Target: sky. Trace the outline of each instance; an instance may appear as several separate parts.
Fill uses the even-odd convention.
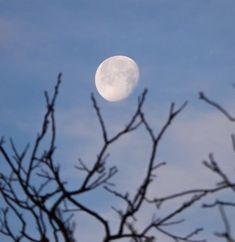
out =
[[[63,79],[56,108],[58,136],[57,143],[57,154],[64,169],[64,176],[76,183],[77,175],[72,169],[78,157],[84,158],[88,163],[93,161],[102,143],[100,128],[89,95],[94,93],[102,112],[110,134],[113,134],[127,123],[136,106],[138,97],[146,87],[149,90],[144,110],[156,134],[166,119],[171,101],[180,105],[186,100],[190,103],[169,129],[159,148],[158,160],[165,160],[169,164],[162,169],[159,175],[158,190],[159,194],[166,194],[192,187],[204,186],[204,184],[214,184],[216,177],[204,168],[201,163],[212,151],[221,162],[224,169],[230,174],[234,169],[233,153],[230,138],[233,127],[220,113],[198,99],[198,92],[202,91],[232,112],[234,108],[235,93],[232,85],[235,81],[235,0],[123,0],[115,1],[105,0],[93,1],[89,0],[65,1],[58,0],[38,1],[27,0],[15,1],[0,1],[0,136],[12,137],[19,149],[36,137],[45,109],[44,90],[52,91],[58,73],[63,72]],[[115,103],[104,100],[96,90],[94,80],[96,69],[103,60],[114,55],[125,55],[134,59],[140,70],[140,78],[138,86],[127,99]],[[120,172],[114,179],[121,190],[128,186],[133,191],[146,166],[145,162],[150,143],[145,133],[141,130],[124,138],[111,149],[110,163],[118,165]],[[208,229],[203,235],[211,241],[220,241],[213,235],[214,229],[222,227],[219,215],[212,211],[204,218],[205,212],[198,207],[189,214],[189,222],[178,230],[184,232],[196,225],[205,224]],[[99,234],[103,232],[90,221],[83,220],[80,228],[87,232],[82,233],[77,232],[78,240],[99,242],[94,234],[89,233],[91,227]],[[97,193],[91,200],[91,205],[98,208],[109,217],[113,218],[110,207]],[[162,242],[168,242],[167,238],[160,237]],[[79,225],[82,219],[76,218]]]

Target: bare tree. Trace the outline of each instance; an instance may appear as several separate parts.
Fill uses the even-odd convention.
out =
[[[55,143],[56,139],[55,105],[61,82],[61,74],[59,74],[52,96],[45,92],[46,106],[46,111],[42,122],[42,126],[32,146],[27,145],[23,151],[17,150],[13,140],[9,140],[10,149],[6,147],[4,137],[0,141],[0,147],[1,161],[8,167],[0,173],[0,192],[1,196],[0,233],[13,241],[36,241],[40,242],[53,241],[63,241],[70,242],[77,241],[75,237],[76,226],[73,216],[82,212],[93,219],[103,228],[103,238],[98,239],[104,242],[115,241],[126,239],[137,242],[149,242],[158,241],[156,236],[157,232],[163,234],[175,242],[184,241],[188,242],[207,241],[194,238],[203,228],[198,228],[183,235],[172,233],[169,227],[184,222],[176,217],[208,194],[215,193],[225,189],[235,190],[235,184],[230,181],[220,168],[211,154],[208,161],[203,164],[221,177],[222,182],[210,189],[193,189],[163,197],[150,198],[148,194],[149,189],[160,167],[166,163],[156,161],[158,147],[165,133],[176,117],[186,106],[187,102],[178,108],[172,102],[165,123],[156,135],[153,130],[143,110],[143,106],[147,95],[146,89],[139,98],[136,109],[129,121],[121,130],[111,137],[94,95],[90,97],[101,129],[103,144],[98,153],[96,159],[91,167],[80,159],[76,169],[84,174],[84,178],[75,189],[68,188],[69,181],[63,180],[59,163],[54,160],[56,147]],[[115,190],[113,186],[112,179],[119,170],[116,166],[109,166],[108,157],[108,150],[116,141],[129,133],[137,130],[140,126],[144,127],[151,141],[151,149],[147,163],[146,174],[133,195]],[[101,187],[107,192],[123,202],[124,208],[111,208],[120,216],[115,231],[105,216],[94,208],[82,203],[79,198],[84,194],[93,192]],[[140,230],[139,225],[138,215],[146,204],[150,205],[159,210],[164,202],[186,197],[184,201],[162,217],[153,216]],[[218,200],[215,204],[206,206],[219,206],[220,212],[225,225],[225,233],[217,234],[229,241],[233,240],[224,207],[230,205]],[[42,147],[42,142],[49,138],[46,149]],[[12,219],[17,222],[17,226],[12,226]],[[230,206],[235,206],[232,202]]]

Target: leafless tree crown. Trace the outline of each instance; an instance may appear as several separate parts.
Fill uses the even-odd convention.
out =
[[[81,158],[75,169],[84,174],[84,180],[74,189],[69,188],[68,181],[63,180],[60,166],[54,159],[56,136],[55,105],[59,90],[62,76],[60,72],[52,96],[45,91],[46,109],[41,128],[33,144],[27,145],[23,151],[19,151],[11,138],[6,146],[3,136],[0,141],[0,148],[1,162],[6,168],[0,172],[0,207],[0,233],[9,241],[33,241],[37,242],[58,241],[74,242],[78,241],[75,237],[76,226],[73,216],[83,212],[103,227],[103,238],[96,239],[104,242],[115,241],[126,239],[137,242],[148,242],[159,241],[157,234],[163,234],[173,241],[177,242],[181,241],[192,242],[206,241],[206,239],[197,239],[198,234],[204,228],[197,228],[182,235],[171,232],[170,227],[184,222],[178,219],[178,215],[190,208],[197,202],[206,196],[227,189],[235,193],[235,185],[229,177],[222,170],[211,152],[207,161],[203,164],[220,178],[220,182],[210,189],[193,189],[163,197],[149,198],[148,189],[155,178],[158,170],[165,162],[157,163],[156,156],[159,144],[166,131],[174,120],[186,106],[187,102],[177,108],[173,102],[170,107],[168,115],[164,124],[158,133],[154,132],[143,110],[143,107],[148,90],[144,90],[138,101],[136,109],[126,126],[114,135],[110,136],[106,125],[94,95],[91,95],[91,100],[102,131],[103,144],[97,155],[96,159],[90,168]],[[108,166],[108,148],[123,136],[138,129],[142,125],[151,140],[151,149],[147,163],[146,173],[138,188],[133,195],[115,190],[112,179],[119,170],[116,166]],[[82,194],[90,193],[101,187],[115,198],[121,200],[124,205],[123,209],[111,207],[118,214],[119,220],[114,231],[109,222],[105,216],[86,204],[82,203],[79,198]],[[145,204],[152,205],[156,211],[162,208],[162,204],[180,198],[186,200],[162,217],[155,215],[139,229],[138,214]],[[235,203],[230,201],[218,200],[211,204],[202,204],[205,208],[218,207],[224,226],[224,232],[215,234],[228,242],[234,242],[229,220],[226,211],[226,207],[235,207]],[[231,121],[235,120],[232,116],[219,105],[208,99],[204,94],[200,92],[200,98],[221,111]],[[41,149],[42,142],[49,137],[47,149]],[[235,138],[232,134],[232,143],[235,148]],[[16,220],[17,228],[12,224],[12,219]]]

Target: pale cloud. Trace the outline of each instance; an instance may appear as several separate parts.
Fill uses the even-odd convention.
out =
[[[11,21],[5,18],[0,17],[0,49],[3,49],[10,48],[19,37],[19,34],[20,32],[17,25]]]
[[[209,152],[213,152],[223,168],[230,173],[234,171],[231,169],[233,153],[230,137],[233,127],[232,123],[228,122],[222,115],[215,110],[207,112],[198,111],[191,106],[175,120],[175,121],[165,135],[159,147],[159,151],[157,157],[157,162],[165,160],[168,164],[157,171],[157,180],[150,186],[149,193],[150,197],[158,196],[163,196],[179,192],[193,188],[198,188],[213,187],[218,179],[208,170],[201,163],[202,160],[207,159]],[[124,193],[130,190],[130,194],[134,194],[146,173],[147,163],[151,150],[151,142],[143,127],[138,130],[123,137],[109,148],[110,156],[107,165],[117,165],[119,172],[112,180],[117,184],[116,189]],[[99,125],[95,115],[84,109],[79,111],[72,109],[58,115],[60,131],[60,139],[70,140],[69,144],[77,143],[65,148],[69,157],[76,157],[80,154],[89,165],[93,162],[102,143],[102,137]],[[99,241],[98,236],[102,236],[103,231],[101,227],[88,218],[77,216],[78,227],[77,236],[87,241]],[[92,206],[100,211],[111,223],[114,230],[117,223],[117,215],[112,211],[111,206],[115,204],[117,208],[123,207],[122,201],[112,198],[102,206],[97,207],[97,201],[101,199],[94,195]],[[192,212],[180,217],[187,218],[189,222],[183,225],[183,229],[182,234],[192,231],[197,225],[201,226],[197,220],[194,224],[195,214],[202,216],[204,212],[199,207],[195,207]],[[125,123],[126,119],[126,115],[117,119],[108,118],[108,128],[113,132],[120,129]],[[145,207],[145,210],[141,211],[140,218],[139,227],[143,227],[151,218],[152,214],[156,211],[155,208]],[[178,206],[187,198],[183,198],[166,204],[161,211],[157,211],[158,216],[162,216]],[[156,131],[161,127],[165,119],[164,115],[151,114],[150,121]],[[71,178],[71,174],[74,174],[76,180],[76,174],[71,172],[73,168],[71,162],[66,165],[71,168],[65,171]],[[157,233],[157,237],[165,242],[172,241]],[[92,227],[95,234],[86,233],[86,228]],[[213,216],[208,220],[213,223]],[[209,238],[209,234],[204,235]],[[76,145],[81,147],[76,148]]]
[[[207,158],[209,153],[213,152],[223,168],[231,174],[231,169],[233,153],[230,137],[232,130],[232,124],[216,111],[210,112],[199,112],[195,110],[189,110],[179,116],[167,132],[160,145],[156,160],[158,161],[165,161],[169,164],[158,171],[158,192],[161,193],[173,192],[192,187],[199,187],[207,185],[213,185],[217,177],[215,176],[200,163]],[[114,179],[118,188],[124,191],[127,187],[134,191],[146,172],[147,164],[151,150],[151,142],[143,127],[137,131],[123,137],[118,141],[112,145],[108,151],[110,154],[108,165],[115,165],[119,168],[119,172]],[[89,165],[93,163],[102,144],[102,136],[98,122],[95,115],[87,115],[86,111],[74,111],[66,112],[66,117],[63,115],[59,116],[59,124],[61,127],[60,139],[68,141],[69,145],[66,149],[71,160],[75,160],[79,157],[83,158]],[[112,121],[108,127],[111,130],[117,130],[123,127],[125,122],[121,119]],[[151,117],[151,123],[159,127],[164,123],[157,115]],[[187,177],[187,183],[184,182]]]
[[[172,138],[177,148],[179,159],[182,159],[184,155],[188,161],[189,160],[194,161],[190,165],[194,163],[195,164],[196,160],[201,161],[207,159],[209,153],[213,152],[215,156],[220,162],[222,166],[226,167],[231,166],[231,162],[234,154],[232,147],[231,137],[230,136],[233,132],[234,128],[234,124],[226,119],[223,115],[216,110],[211,111],[207,112],[201,112],[194,110],[190,110],[186,117],[186,115],[178,121],[176,121],[172,130]]]

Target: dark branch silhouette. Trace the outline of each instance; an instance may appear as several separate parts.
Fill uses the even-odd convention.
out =
[[[234,222],[234,218],[232,219],[231,217],[231,225],[226,212],[225,213],[226,208],[234,209],[235,207],[235,202],[221,200],[217,200],[213,203],[209,204],[203,204],[204,209],[205,208],[211,208],[218,207],[225,229],[225,231],[221,233],[222,232],[215,232],[215,235],[223,239],[228,242],[235,242],[235,238],[232,232],[231,226]],[[226,189],[230,190],[235,196],[235,183],[231,180],[234,178],[230,178],[223,170],[220,166],[219,164],[214,157],[213,153],[210,153],[208,157],[209,161],[205,161],[203,162],[206,167],[214,173],[220,178],[220,182],[217,183],[217,188],[222,187],[220,186],[225,187],[222,189]],[[229,121],[234,122],[235,118],[222,106],[216,102],[207,97],[203,92],[199,92],[199,98],[210,105],[215,108],[223,114]],[[232,147],[235,153],[235,138],[234,134],[231,134]]]
[[[90,97],[101,128],[103,143],[91,168],[81,158],[75,169],[86,175],[77,187],[72,189],[68,185],[69,181],[63,180],[59,163],[54,160],[54,156],[56,149],[56,137],[55,106],[60,87],[62,74],[60,72],[51,98],[48,92],[44,92],[46,103],[46,111],[42,121],[42,126],[32,146],[28,145],[20,152],[11,138],[6,146],[3,136],[0,141],[0,148],[1,162],[8,167],[0,173],[0,192],[1,196],[0,225],[0,233],[9,240],[16,241],[33,241],[37,242],[58,241],[74,242],[78,241],[75,237],[76,226],[73,216],[83,212],[103,227],[103,237],[98,240],[105,242],[126,239],[137,242],[150,242],[157,241],[156,234],[160,233],[168,237],[173,241],[198,242],[207,241],[195,238],[204,228],[197,228],[182,235],[171,232],[170,227],[184,222],[178,219],[178,215],[190,208],[205,196],[227,189],[235,190],[235,185],[221,169],[211,153],[209,161],[205,161],[204,165],[219,176],[221,181],[217,186],[207,189],[191,189],[163,197],[149,198],[148,191],[160,167],[166,164],[165,162],[158,163],[156,159],[159,143],[174,120],[186,106],[187,102],[178,108],[172,102],[167,119],[157,134],[153,131],[143,110],[143,107],[148,90],[144,90],[138,101],[136,109],[123,129],[111,136],[103,118],[100,108],[93,94]],[[115,142],[127,134],[136,130],[142,125],[151,139],[151,148],[148,159],[145,163],[147,168],[143,179],[133,195],[115,190],[111,180],[119,170],[116,166],[108,167],[108,150]],[[91,193],[101,187],[115,198],[124,202],[122,209],[115,207],[111,208],[118,214],[119,219],[114,230],[104,215],[80,200],[81,194]],[[162,204],[180,198],[185,198],[184,202],[174,208],[162,217],[153,217],[139,228],[138,215],[145,205],[151,205],[156,210],[161,209]],[[209,205],[204,203],[204,207],[219,206],[220,213],[225,226],[225,232],[216,235],[224,238],[228,241],[233,241],[228,220],[223,206],[235,207],[234,203],[218,201],[214,204]],[[214,105],[221,111],[222,109],[201,94],[201,98]],[[12,225],[13,220],[17,221],[17,226]],[[235,147],[234,136],[232,136],[233,146]],[[45,139],[48,148],[45,148]]]

